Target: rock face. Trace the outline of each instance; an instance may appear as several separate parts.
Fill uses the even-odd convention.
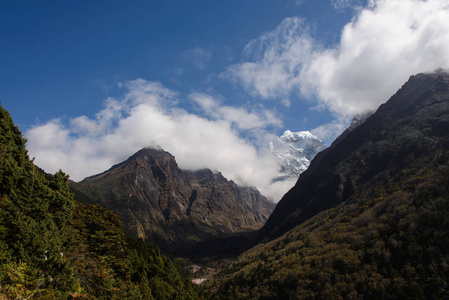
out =
[[[294,187],[281,199],[266,224],[259,232],[259,239],[271,239],[279,236],[322,211],[334,207],[342,202],[351,200],[357,195],[363,198],[363,192],[376,185],[380,190],[384,182],[391,182],[398,179],[409,167],[422,162],[430,162],[437,157],[431,153],[443,153],[448,146],[447,139],[449,132],[449,74],[442,72],[437,72],[432,74],[419,74],[411,77],[403,87],[374,113],[363,122],[347,130],[328,148],[315,157],[306,171],[302,173]]]
[[[293,132],[287,129],[282,136],[270,142],[270,150],[276,157],[281,165],[280,174],[272,180],[275,181],[282,181],[291,178],[298,178],[299,175],[308,168],[310,162],[316,154],[323,150],[327,147],[320,139],[309,132],[309,131]]]
[[[175,159],[171,154],[162,150],[150,149],[142,149],[127,160],[114,166],[109,170],[101,174],[89,177],[78,183],[73,183],[71,187],[79,199],[86,202],[95,202],[117,213],[121,218],[125,230],[130,234],[154,242],[164,250],[172,253],[183,247],[191,246],[198,242],[222,237],[236,233],[259,229],[265,223],[275,205],[270,202],[255,189],[248,187],[241,187],[225,178],[219,173],[214,173],[210,170],[184,171],[177,166]]]

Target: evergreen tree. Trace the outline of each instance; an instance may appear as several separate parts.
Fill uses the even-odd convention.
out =
[[[80,297],[86,299],[198,299],[198,292],[188,278],[182,275],[179,269],[154,246],[149,246],[143,241],[126,240],[119,217],[110,211],[97,205],[84,205],[75,201],[74,195],[69,192],[68,181],[69,176],[60,171],[53,175],[47,174],[37,167],[29,158],[25,147],[26,141],[6,110],[0,106],[0,299],[71,299]]]

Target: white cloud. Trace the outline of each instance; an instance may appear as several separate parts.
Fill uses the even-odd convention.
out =
[[[251,41],[245,48],[245,52],[257,60],[253,62],[247,62],[237,65],[231,66],[228,70],[227,75],[239,81],[253,94],[258,95],[266,99],[281,98],[287,106],[289,103],[289,94],[295,90],[299,90],[299,86],[298,77],[304,64],[311,60],[310,56],[314,47],[314,42],[308,34],[308,28],[304,20],[300,18],[287,18],[279,25],[277,29],[271,32],[267,32],[257,39]]]
[[[206,115],[213,118],[213,119],[224,120],[236,125],[239,129],[246,130],[265,128],[269,126],[281,126],[282,122],[273,112],[267,110],[249,111],[242,107],[222,106],[218,100],[209,95],[202,93],[192,93],[190,96],[202,109]]]
[[[336,116],[336,121],[316,129],[315,132],[322,132],[325,127],[339,128],[342,119],[344,124],[355,114],[374,109],[387,100],[410,76],[420,72],[426,72],[449,67],[449,3],[444,0],[371,0],[367,7],[356,10],[356,15],[342,30],[339,44],[331,48],[325,48],[312,37],[303,19],[297,17],[285,19],[275,30],[265,33],[257,39],[249,43],[245,51],[252,53],[256,59],[232,66],[228,70],[227,75],[240,82],[253,94],[268,99],[275,99],[288,104],[288,99],[295,94],[316,102],[318,106],[329,110]],[[334,6],[347,7],[352,1],[336,1],[332,2]]]
[[[345,120],[335,120],[331,122],[320,126],[311,130],[311,133],[319,137],[323,140],[332,140],[346,129],[348,124]]]
[[[249,43],[244,51],[251,59],[240,64],[230,66],[225,75],[240,83],[252,94],[265,99],[277,100],[288,106],[297,96],[310,102],[312,106],[331,111],[335,117],[334,121],[311,130],[325,141],[339,134],[353,115],[373,109],[386,100],[413,74],[449,67],[449,3],[445,0],[371,0],[366,8],[357,8],[355,17],[342,29],[339,44],[327,49],[312,36],[305,20],[299,17],[287,18],[274,30],[263,34]],[[124,83],[122,87],[127,91],[123,97],[106,99],[103,109],[92,118],[81,116],[66,120],[57,119],[35,127],[26,132],[30,156],[36,156],[36,163],[48,172],[54,172],[61,168],[77,180],[104,171],[145,146],[159,146],[174,155],[181,168],[195,169],[206,167],[221,171],[227,178],[243,184],[256,186],[266,195],[278,200],[288,188],[270,184],[270,180],[277,171],[278,166],[271,154],[261,151],[242,137],[242,131],[252,139],[263,139],[267,128],[281,126],[279,118],[271,111],[258,107],[236,107],[223,105],[217,98],[207,94],[193,93],[184,99],[194,101],[201,110],[202,117],[181,109],[178,104],[182,96],[159,83],[138,79]],[[211,58],[210,51],[200,48],[194,48],[184,54],[198,69],[204,69]],[[332,0],[334,7],[342,9],[359,1],[343,0]]]
[[[184,169],[193,169],[208,168],[222,172],[225,177],[238,183],[257,187],[265,195],[277,201],[287,190],[284,186],[272,185],[270,180],[279,169],[273,155],[259,150],[240,136],[240,130],[263,132],[266,127],[280,125],[280,120],[268,111],[262,110],[252,110],[223,106],[209,95],[196,93],[187,98],[195,100],[210,117],[210,119],[189,113],[177,106],[180,95],[158,83],[138,79],[121,85],[128,91],[120,99],[108,98],[103,109],[92,118],[81,116],[66,121],[58,119],[35,127],[26,132],[30,156],[36,156],[35,163],[48,172],[55,172],[61,168],[75,180],[99,173],[122,161],[142,148],[150,146],[160,147],[174,155],[180,167]]]

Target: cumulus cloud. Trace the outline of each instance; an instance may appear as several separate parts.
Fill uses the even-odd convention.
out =
[[[342,128],[353,115],[377,108],[385,101],[413,74],[449,67],[449,5],[447,1],[437,0],[371,0],[366,7],[355,10],[356,15],[342,30],[339,43],[331,48],[326,48],[312,37],[305,20],[299,17],[287,18],[275,30],[265,33],[249,43],[245,50],[255,57],[252,61],[231,66],[227,72],[228,76],[241,83],[249,92],[262,98],[279,100],[288,105],[293,94],[314,102],[315,107],[326,109],[334,113],[335,121],[315,129],[316,133],[324,133],[325,128],[334,130]],[[359,1],[349,1],[333,0],[334,7],[345,8],[350,4]]]
[[[315,128],[311,130],[311,133],[319,137],[323,140],[333,140],[334,138],[340,134],[347,128],[345,120],[337,119],[329,123],[325,124],[324,124]]]
[[[313,39],[308,35],[308,28],[305,21],[297,17],[285,19],[274,31],[265,33],[257,39],[251,41],[245,48],[245,53],[256,60],[252,62],[247,62],[229,67],[226,75],[241,82],[248,91],[254,95],[258,95],[266,99],[281,99],[285,105],[289,106],[289,95],[291,92],[299,89],[299,76],[303,66],[311,59],[310,55],[315,47]]]
[[[208,168],[222,172],[225,177],[243,185],[256,186],[265,195],[277,201],[289,189],[279,185],[272,185],[270,180],[278,170],[278,166],[273,156],[267,151],[261,151],[241,137],[241,130],[259,130],[263,131],[265,127],[281,125],[281,121],[269,111],[222,106],[219,101],[206,94],[195,93],[186,98],[194,100],[204,112],[203,118],[179,108],[178,102],[181,96],[159,83],[138,79],[121,85],[127,91],[119,99],[109,98],[104,102],[104,108],[92,118],[81,116],[67,120],[57,119],[35,127],[26,132],[30,156],[35,156],[35,163],[49,172],[55,172],[61,168],[75,180],[99,173],[122,161],[144,147],[160,147],[174,155],[181,169],[195,169]]]
[[[275,125],[279,127],[282,125],[282,121],[272,112],[267,110],[260,110],[250,111],[242,107],[223,106],[218,100],[207,94],[201,93],[194,93],[190,95],[192,100],[198,104],[206,115],[217,120],[224,120],[236,125],[240,129],[247,130],[263,128]]]
[[[449,67],[449,3],[442,0],[370,0],[365,8],[358,7],[352,20],[342,29],[339,42],[331,47],[326,47],[313,37],[306,20],[299,17],[287,18],[275,29],[248,43],[244,50],[247,61],[229,67],[224,75],[241,84],[252,94],[260,98],[276,100],[288,107],[293,100],[306,99],[313,108],[329,110],[335,117],[333,121],[315,128],[311,131],[325,141],[335,138],[345,127],[352,116],[376,108],[385,101],[413,74]],[[138,79],[121,84],[125,92],[121,97],[106,99],[102,110],[92,117],[83,116],[67,119],[61,118],[36,126],[25,133],[30,155],[36,157],[36,163],[50,173],[61,168],[75,180],[104,171],[114,164],[122,161],[140,149],[147,146],[160,147],[174,155],[182,169],[210,168],[222,172],[224,176],[241,184],[256,186],[268,197],[278,200],[293,183],[284,183],[289,187],[271,184],[270,180],[278,170],[278,165],[269,151],[262,151],[248,141],[265,137],[267,128],[280,127],[282,122],[273,112],[260,107],[231,106],[223,105],[219,98],[207,94],[194,92],[185,97],[159,83]],[[184,54],[198,69],[204,69],[211,58],[211,52],[201,48],[193,48]],[[360,2],[355,0],[332,0],[331,4],[338,9],[345,9]],[[192,101],[199,112],[194,114],[181,108],[180,101]]]

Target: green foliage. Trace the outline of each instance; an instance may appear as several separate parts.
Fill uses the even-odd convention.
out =
[[[9,299],[28,299],[37,293],[42,292],[41,287],[44,283],[44,279],[30,279],[34,277],[30,275],[30,270],[26,264],[22,262],[16,263],[7,263],[0,266],[0,279],[2,283],[2,288],[0,296],[5,297]]]
[[[111,299],[122,298],[126,295],[128,287],[125,283],[127,279],[127,274],[130,268],[126,256],[126,242],[120,224],[118,217],[109,211],[102,208],[100,206],[84,205],[77,203],[75,212],[73,218],[70,222],[70,227],[69,231],[71,238],[71,246],[66,256],[69,261],[73,276],[77,279],[73,284],[73,288],[78,294],[85,295],[92,299]]]
[[[133,281],[137,282],[141,281],[141,285],[148,282],[147,288],[151,290],[151,294],[154,299],[196,299],[198,291],[188,278],[184,275],[180,269],[173,264],[167,257],[163,256],[155,245],[150,246],[141,239],[137,240],[130,240],[130,245],[131,249],[130,258],[131,263],[134,267],[132,271],[132,277]]]
[[[69,192],[67,184],[68,176],[60,171],[53,175],[46,174],[34,165],[28,156],[25,147],[25,140],[18,129],[13,123],[7,111],[0,109],[0,237],[1,288],[0,293],[14,293],[21,295],[45,291],[57,285],[52,280],[65,269],[65,264],[60,255],[66,251],[69,245],[69,241],[67,233],[67,221],[71,219],[74,206],[74,198]],[[34,287],[38,281],[39,288]]]
[[[67,256],[71,264],[75,276],[78,280],[77,284],[81,287],[79,294],[88,295],[89,299],[198,299],[197,292],[188,278],[184,276],[169,259],[162,255],[156,246],[149,246],[142,240],[125,239],[118,216],[98,205],[85,205],[78,203],[71,225],[72,246]]]
[[[421,163],[409,164],[409,168],[402,170],[402,175],[393,180],[385,174],[381,184],[368,183],[356,196],[334,208],[323,212],[277,239],[265,244],[261,244],[241,255],[239,259],[220,272],[214,279],[206,283],[206,290],[210,291],[214,299],[242,298],[247,299],[447,299],[449,295],[449,240],[447,234],[449,227],[449,153],[447,150],[435,159],[440,162],[425,166]]]
[[[122,230],[122,225],[117,215],[97,205],[84,205],[76,202],[68,187],[68,176],[61,171],[53,175],[46,174],[34,165],[28,156],[25,146],[26,141],[12,121],[7,111],[0,107],[0,299],[71,299],[75,298],[92,299],[198,299],[198,292],[189,279],[182,274],[169,259],[162,255],[155,246],[150,247],[142,241],[127,241]]]

